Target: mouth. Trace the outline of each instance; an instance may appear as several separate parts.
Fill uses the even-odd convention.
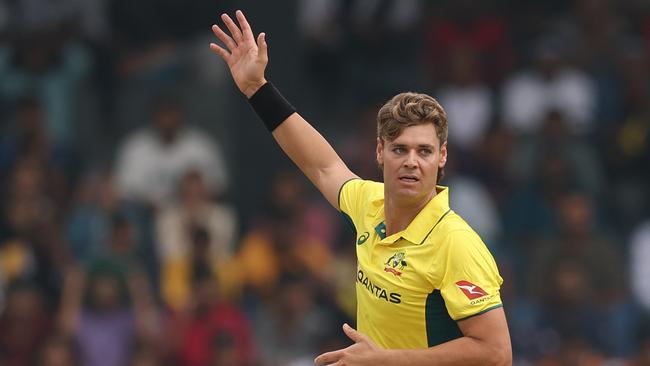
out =
[[[413,175],[403,175],[399,177],[399,179],[401,182],[410,183],[415,183],[419,181],[419,178]]]

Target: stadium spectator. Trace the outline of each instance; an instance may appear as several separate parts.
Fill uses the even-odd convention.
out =
[[[641,344],[637,353],[633,359],[629,362],[629,366],[650,366],[650,340],[645,339]]]
[[[68,243],[73,252],[75,259],[78,263],[88,263],[94,259],[110,252],[111,241],[112,221],[115,217],[123,217],[133,223],[132,232],[136,242],[142,243],[148,229],[146,210],[132,202],[127,202],[119,198],[116,190],[114,174],[109,170],[105,171],[99,170],[88,173],[80,183],[76,191],[75,199],[69,212],[66,233]]]
[[[566,117],[568,124],[568,128],[571,134],[583,134],[588,133],[592,130],[596,109],[596,91],[594,83],[588,75],[581,70],[573,68],[567,63],[565,46],[555,39],[540,39],[536,45],[534,67],[515,74],[507,79],[504,83],[502,93],[502,112],[505,125],[520,134],[533,134],[539,131],[540,126],[549,112],[556,110]]]
[[[137,131],[127,137],[117,154],[116,172],[118,191],[125,199],[160,207],[172,199],[174,191],[183,175],[194,169],[201,173],[209,190],[215,194],[223,194],[227,186],[228,174],[217,144],[206,135],[197,129],[185,125],[185,114],[179,100],[169,96],[161,96],[154,103],[151,113],[151,126]]]
[[[319,286],[307,276],[301,275],[286,275],[281,278],[278,288],[279,293],[263,305],[254,316],[254,327],[259,348],[260,358],[265,366],[276,366],[287,365],[304,358],[312,359],[317,356],[321,340],[326,335],[322,331],[327,325],[338,320],[331,310],[322,302],[317,302]]]
[[[494,96],[491,90],[481,78],[478,57],[474,49],[465,46],[458,46],[450,48],[448,58],[449,72],[444,84],[439,90],[437,94],[440,103],[445,106],[453,133],[449,135],[449,142],[458,154],[461,161],[468,158],[464,154],[473,153],[478,145],[484,138],[494,116],[493,100]]]
[[[208,273],[202,273],[192,279],[192,302],[187,308],[172,312],[171,317],[168,322],[167,350],[171,353],[169,357],[173,364],[180,364],[190,366],[219,365],[247,366],[254,365],[257,359],[251,324],[245,314],[235,306],[220,298],[218,286],[212,275]]]
[[[621,357],[627,357],[631,355],[634,345],[635,330],[633,326],[636,317],[631,304],[627,297],[628,287],[624,269],[623,256],[615,242],[608,238],[608,232],[596,223],[596,209],[594,204],[585,193],[570,192],[562,195],[557,202],[558,230],[546,240],[540,240],[533,244],[534,249],[528,265],[531,282],[530,288],[534,296],[541,296],[542,310],[542,323],[556,331],[563,340],[577,336],[589,342],[590,346],[606,354]]]
[[[11,366],[29,366],[37,362],[35,351],[46,338],[53,325],[52,314],[48,312],[50,305],[47,301],[46,293],[34,282],[19,280],[8,284],[6,303],[0,314],[0,357],[5,364]]]
[[[56,187],[55,179],[49,180],[45,166],[40,162],[28,159],[23,159],[16,163],[7,182],[7,187],[3,210],[2,227],[0,231],[0,244],[6,244],[5,248],[0,247],[8,262],[0,266],[9,271],[7,275],[33,279],[38,282],[47,293],[47,297],[55,297],[58,292],[61,271],[70,260],[70,252],[61,235],[60,224],[59,220],[64,210],[53,197],[50,190]],[[19,259],[14,262],[10,258]]]
[[[13,44],[3,43],[0,47],[0,77],[3,81],[0,85],[0,95],[5,100],[16,103],[20,98],[31,95],[37,96],[46,112],[44,120],[46,132],[57,143],[64,143],[69,144],[75,142],[74,127],[77,115],[75,101],[80,92],[82,83],[86,80],[92,64],[92,56],[89,51],[84,45],[68,37],[64,29],[41,29],[32,33],[21,34]]]
[[[478,181],[472,177],[460,174],[455,174],[450,171],[448,178],[445,178],[445,183],[454,187],[454,191],[450,196],[450,203],[455,208],[454,210],[464,217],[467,222],[474,227],[477,232],[483,239],[487,246],[493,250],[497,250],[499,238],[501,240],[502,229],[502,225],[497,207],[493,199],[483,185]]]
[[[648,49],[640,45],[635,45],[624,53],[620,58],[622,86],[618,92],[618,96],[621,100],[621,110],[616,120],[603,128],[599,136],[599,141],[608,142],[604,144],[604,168],[609,176],[613,194],[608,197],[611,206],[615,213],[611,219],[617,220],[617,226],[623,231],[628,232],[643,219],[650,207],[650,195],[647,188],[650,184],[650,170],[637,168],[643,166],[650,166],[650,112],[648,101],[650,97],[650,74]]]
[[[424,54],[428,73],[432,74],[434,80],[441,80],[451,65],[446,63],[445,57],[451,53],[453,48],[467,48],[477,56],[478,64],[478,78],[491,86],[498,85],[513,67],[515,56],[510,42],[514,35],[508,24],[508,20],[495,11],[494,1],[485,1],[478,3],[467,0],[461,0],[435,5],[431,4],[427,13],[430,19],[427,23],[428,27],[425,34],[427,45]]]
[[[331,234],[335,227],[328,215],[320,215],[305,191],[304,179],[293,173],[283,172],[276,177],[271,184],[269,202],[250,230],[243,235],[237,255],[228,268],[237,268],[241,271],[239,289],[233,292],[250,296],[254,304],[273,295],[278,288],[280,279],[287,274],[311,276],[318,279],[325,279],[333,259],[332,252],[333,246],[325,240],[333,239]],[[319,222],[320,227],[312,223]],[[312,216],[309,211],[316,211]],[[235,284],[226,284],[227,287]]]
[[[38,99],[32,96],[26,96],[16,102],[14,115],[6,125],[4,133],[0,143],[0,175],[5,176],[20,159],[30,159],[38,161],[60,171],[61,178],[67,178],[74,173],[74,165],[76,157],[68,145],[58,142],[51,138],[46,129],[45,121],[47,116],[42,104]]]
[[[595,197],[603,188],[603,173],[601,165],[598,160],[599,156],[591,145],[584,140],[571,134],[569,124],[562,112],[551,110],[544,116],[536,135],[522,136],[509,158],[508,169],[512,180],[519,185],[530,184],[536,177],[538,167],[542,165],[540,162],[546,154],[553,154],[561,157],[568,165],[568,169],[577,187]]]
[[[71,338],[55,333],[50,335],[40,347],[37,365],[48,366],[81,366],[80,364],[76,346]]]
[[[147,281],[140,273],[125,273],[122,269],[109,263],[98,264],[86,271],[76,268],[70,270],[66,273],[59,314],[60,325],[64,335],[73,337],[79,348],[79,355],[82,365],[111,366],[127,365],[132,349],[139,338],[154,343],[159,332],[157,314],[152,300]]]
[[[166,304],[176,310],[185,307],[190,301],[192,272],[196,271],[200,266],[205,265],[208,272],[216,274],[219,266],[229,261],[234,254],[236,237],[238,227],[237,218],[232,208],[225,204],[212,199],[200,171],[188,171],[179,182],[177,199],[159,210],[156,220],[156,241],[161,268],[162,293]]]
[[[629,246],[630,250],[629,257],[630,267],[630,275],[631,289],[635,300],[641,307],[646,319],[646,322],[650,322],[650,266],[647,265],[647,261],[650,260],[650,220],[646,220],[638,225],[631,233]]]

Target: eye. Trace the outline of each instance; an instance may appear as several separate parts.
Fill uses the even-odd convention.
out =
[[[426,148],[424,149],[420,149],[420,154],[424,156],[427,156],[432,154],[433,153],[431,149]]]
[[[407,151],[406,150],[406,149],[402,147],[394,147],[392,150],[393,152],[397,154],[401,154]]]

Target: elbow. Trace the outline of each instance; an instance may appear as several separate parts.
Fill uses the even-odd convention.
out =
[[[512,358],[512,350],[509,342],[506,344],[489,344],[483,343],[479,352],[476,352],[473,364],[479,365],[500,366],[512,366],[513,361]]]
[[[493,362],[491,364],[495,366],[512,366],[512,352],[510,347],[504,347],[499,349],[495,349],[493,354],[494,356]]]

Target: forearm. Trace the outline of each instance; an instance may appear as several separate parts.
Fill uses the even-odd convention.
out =
[[[132,274],[129,280],[129,293],[132,300],[132,306],[135,319],[136,330],[139,335],[146,338],[153,338],[158,329],[158,319],[157,310],[154,304],[153,300],[147,279],[143,274],[138,273],[136,274]]]
[[[463,337],[426,349],[398,350],[384,350],[382,357],[382,364],[398,366],[402,365],[409,366],[454,366],[461,365],[466,366],[477,365],[506,366],[512,364],[512,358],[510,349],[506,347],[500,347],[491,345],[484,341],[469,337]]]
[[[265,80],[263,84],[253,89],[254,94],[245,93],[251,105],[267,128],[271,131],[275,139],[283,150],[310,180],[319,187],[328,168],[344,165],[341,160],[327,140],[300,115],[295,110],[273,85]]]
[[[213,25],[212,29],[214,33],[225,46],[225,48],[214,43],[210,45],[211,49],[227,63],[236,85],[249,100],[256,112],[273,135],[280,146],[314,184],[334,207],[338,208],[338,191],[344,182],[357,176],[350,172],[331,146],[314,128],[310,126],[263,76],[268,62],[268,47],[266,43],[265,34],[261,33],[255,38],[248,22],[241,11],[236,11],[238,25],[226,14],[222,14],[221,18],[231,34],[226,34],[217,24]]]
[[[72,334],[76,332],[80,314],[81,312],[80,305],[81,299],[72,299],[66,298],[61,305],[61,307],[58,318],[58,324],[61,331],[65,334]]]
[[[297,113],[294,113],[273,131],[273,136],[282,149],[307,177],[319,188],[323,185],[323,178],[336,169],[345,168],[345,165],[341,159],[326,139],[315,129]]]
[[[275,139],[282,149],[299,168],[315,185],[332,205],[338,208],[338,191],[342,183],[355,176],[348,169],[329,143],[324,137],[296,112],[294,108],[271,83],[265,83],[254,91],[253,95],[249,97],[249,102],[268,130],[272,132]]]
[[[83,291],[82,273],[71,270],[65,276],[58,318],[60,329],[64,334],[72,334],[76,332],[82,305]]]

